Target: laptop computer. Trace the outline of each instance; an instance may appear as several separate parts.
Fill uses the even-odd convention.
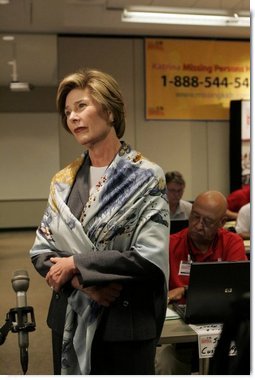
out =
[[[178,220],[171,220],[170,225],[170,234],[173,234],[178,232],[187,227],[188,227],[189,222],[188,219],[182,219]]]
[[[197,262],[191,263],[190,278],[186,301],[186,305],[174,302],[172,306],[185,322],[191,324],[218,323],[223,323],[231,308],[231,303],[247,292],[250,292],[250,261],[237,261],[235,262]]]

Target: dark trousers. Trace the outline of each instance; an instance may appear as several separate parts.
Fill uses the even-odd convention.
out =
[[[102,340],[102,335],[100,329],[96,333],[92,344],[91,363],[91,375],[155,375],[154,359],[155,361],[156,339],[141,341],[110,342]],[[52,331],[52,343],[53,355],[54,375],[61,375],[61,362],[62,340],[62,336]]]
[[[155,340],[137,341],[116,342],[102,341],[99,340],[94,342],[92,349],[91,375],[155,375],[155,369],[154,364],[155,356],[155,349],[156,345]]]
[[[110,341],[103,338],[106,327],[107,313],[103,315],[96,331],[92,344],[91,359],[91,375],[155,375],[155,358],[157,339],[125,341]]]
[[[57,333],[52,330],[52,343],[53,359],[53,363],[54,375],[61,375],[61,364],[62,346],[62,335],[57,334]]]

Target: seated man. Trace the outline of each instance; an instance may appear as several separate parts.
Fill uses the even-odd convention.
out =
[[[246,204],[247,205],[242,206],[238,213],[237,218],[235,229],[238,234],[244,239],[250,239],[250,219],[251,221],[250,212],[250,203]]]
[[[169,249],[170,274],[168,298],[169,296],[169,302],[179,300],[185,295],[189,282],[189,276],[186,271],[182,270],[183,266],[183,262],[222,261],[236,261],[247,260],[243,242],[239,235],[222,228],[227,218],[226,215],[227,205],[226,198],[219,191],[209,191],[199,195],[194,201],[189,219],[189,227],[175,234],[171,235]],[[190,374],[192,370],[192,353],[197,354],[197,343],[192,344],[185,344],[165,345],[158,348],[156,358],[156,374]]]
[[[173,171],[171,172],[167,172],[165,175],[167,189],[167,193],[169,205],[170,213],[170,220],[179,220],[188,219],[191,211],[192,205],[190,202],[181,199],[184,193],[185,187],[185,182],[183,177],[181,173],[177,171]]]

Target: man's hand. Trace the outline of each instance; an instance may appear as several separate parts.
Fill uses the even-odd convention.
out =
[[[50,259],[50,260],[53,264],[46,276],[46,280],[49,286],[51,286],[56,292],[60,291],[61,287],[67,282],[72,279],[72,278],[76,272],[76,268],[74,264],[73,256],[61,258],[55,257]]]
[[[79,283],[77,276],[74,276],[71,283],[73,287],[82,291],[90,298],[92,299],[100,305],[108,307],[120,296],[121,291],[123,287],[121,284],[117,283],[110,283],[109,285],[103,286],[95,286],[85,287],[83,288]]]
[[[183,287],[180,287],[173,289],[168,292],[168,299],[169,303],[173,301],[175,301],[179,300],[184,296],[185,292],[185,288]]]

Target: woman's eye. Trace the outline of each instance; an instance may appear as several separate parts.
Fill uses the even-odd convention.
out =
[[[83,109],[86,105],[86,103],[79,103],[78,108],[79,110]]]
[[[71,112],[69,111],[65,111],[65,116],[68,118],[69,117]]]

